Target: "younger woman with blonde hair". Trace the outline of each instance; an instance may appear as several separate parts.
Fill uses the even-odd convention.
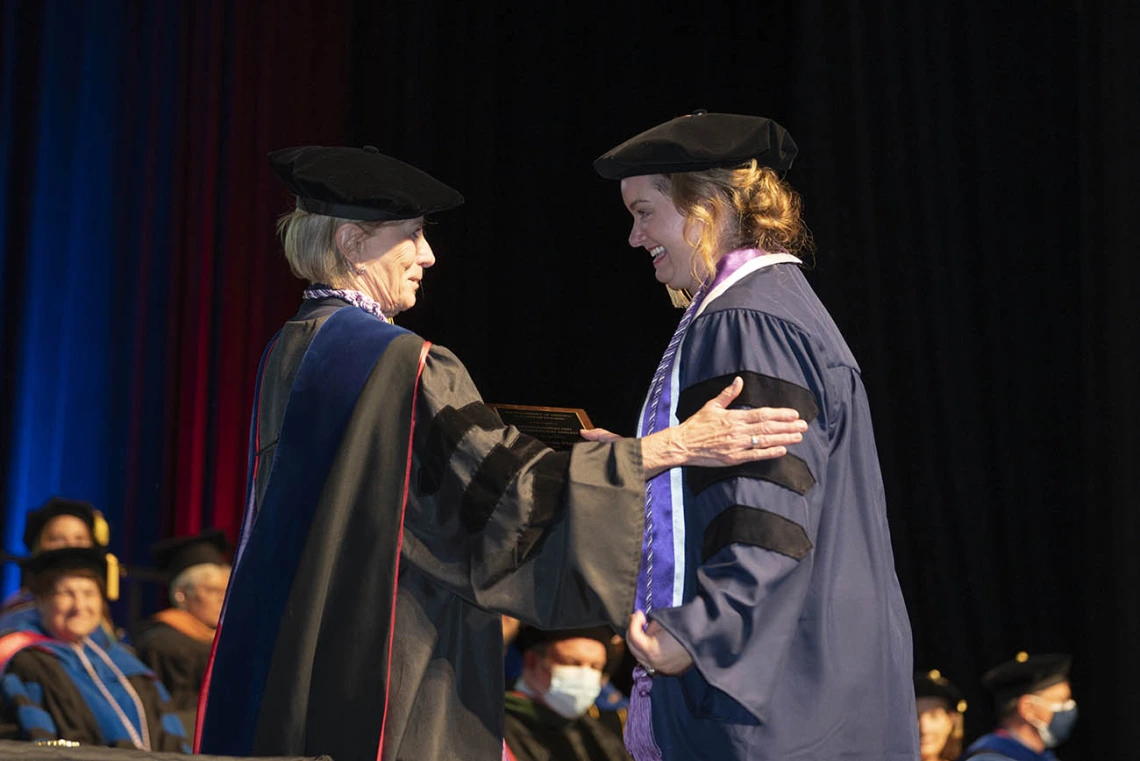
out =
[[[643,437],[685,420],[733,376],[745,379],[736,407],[794,407],[810,427],[783,459],[715,471],[693,466],[673,468],[647,481],[642,559],[627,644],[639,661],[626,729],[626,744],[636,761],[656,759],[846,759],[850,761],[914,761],[918,748],[911,677],[911,634],[894,566],[870,415],[858,365],[834,323],[800,271],[800,254],[812,249],[797,193],[781,178],[796,154],[796,145],[781,125],[761,117],[700,112],[654,127],[611,150],[594,163],[601,176],[621,180],[622,198],[633,219],[628,244],[650,253],[655,275],[687,308],[651,383],[638,428]]]

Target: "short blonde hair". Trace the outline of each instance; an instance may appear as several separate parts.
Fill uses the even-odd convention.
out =
[[[370,232],[379,227],[381,223],[347,219],[312,213],[298,208],[278,219],[276,228],[283,244],[285,256],[294,275],[312,283],[341,284],[351,272],[351,265],[337,246],[335,237],[337,229],[344,224],[355,224]]]
[[[802,219],[802,201],[798,193],[779,177],[776,171],[753,160],[740,169],[714,169],[665,175],[657,189],[669,196],[677,209],[685,218],[685,235],[688,240],[691,231],[698,231],[693,242],[696,250],[692,273],[698,282],[704,282],[711,277],[720,258],[727,253],[742,248],[755,248],[770,252],[784,252],[800,255],[810,253],[814,248],[810,232]]]

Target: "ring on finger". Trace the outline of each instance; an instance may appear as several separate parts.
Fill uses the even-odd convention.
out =
[[[753,434],[751,437],[751,448],[758,448],[760,443],[760,439],[758,435]]]

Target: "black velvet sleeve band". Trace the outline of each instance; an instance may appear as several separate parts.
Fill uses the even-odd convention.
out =
[[[702,551],[702,560],[706,561],[729,544],[747,544],[781,554],[799,561],[814,547],[803,527],[796,523],[772,512],[763,509],[734,505],[723,511],[710,522],[703,536]]]
[[[688,486],[694,494],[698,494],[710,486],[724,480],[743,477],[764,480],[795,492],[801,496],[805,494],[815,485],[816,481],[807,463],[796,455],[788,454],[777,459],[749,462],[737,466],[724,468],[711,468],[695,466],[685,467],[685,476]]]
[[[571,456],[569,451],[550,451],[535,463],[532,475],[534,484],[533,493],[534,503],[530,518],[517,543],[516,567],[527,561],[541,548],[550,528],[560,520],[564,513],[565,497]]]
[[[467,530],[473,533],[482,530],[506,491],[525,464],[546,447],[541,442],[526,436],[522,436],[511,446],[495,445],[475,472],[462,497],[461,516]]]
[[[438,491],[446,468],[459,444],[472,428],[479,427],[488,430],[502,427],[502,423],[495,411],[480,402],[474,402],[458,409],[448,406],[440,410],[433,419],[427,435],[420,474],[420,490],[425,494],[430,495]]]
[[[753,407],[783,407],[796,409],[802,419],[810,423],[819,414],[819,407],[811,391],[803,387],[782,379],[748,371],[719,376],[690,386],[681,392],[678,400],[677,419],[683,421],[695,414],[701,407],[728,386],[737,375],[744,380],[744,388],[731,406],[735,408],[740,406]]]

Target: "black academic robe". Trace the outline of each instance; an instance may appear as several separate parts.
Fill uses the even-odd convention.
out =
[[[582,443],[560,454],[507,426],[485,405],[461,362],[449,351],[331,299],[305,303],[267,351],[252,429],[255,502],[247,517],[219,631],[201,733],[200,752],[244,755],[328,753],[339,761],[385,759],[498,761],[501,755],[503,678],[500,612],[549,628],[604,624],[623,628],[632,609],[643,517],[644,484],[639,442]],[[329,398],[348,386],[365,352],[374,352],[343,426]],[[305,479],[309,468],[328,470],[315,487]],[[335,451],[329,466],[305,447]],[[313,492],[312,503],[293,504]]]
[[[209,660],[212,640],[193,637],[160,620],[152,619],[149,625],[139,637],[136,649],[139,659],[155,672],[159,680],[169,691],[173,708],[186,727],[188,735],[193,732],[200,691]]]
[[[598,709],[592,705],[589,712],[575,719],[567,719],[520,693],[513,692],[506,695],[506,709],[505,738],[507,747],[516,761],[631,761],[620,732],[599,717]]]

